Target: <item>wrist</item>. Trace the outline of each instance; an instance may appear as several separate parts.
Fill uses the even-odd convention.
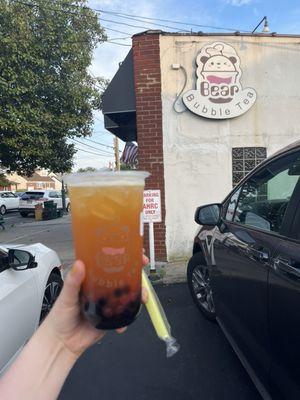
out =
[[[77,354],[70,349],[66,344],[62,337],[54,330],[51,323],[46,319],[43,323],[41,327],[40,326],[41,333],[46,339],[49,345],[49,351],[51,348],[51,352],[54,357],[63,358],[66,364],[70,364],[72,367],[80,356],[80,354]]]

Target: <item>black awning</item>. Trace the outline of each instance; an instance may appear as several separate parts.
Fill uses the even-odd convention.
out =
[[[137,136],[136,133],[136,109],[135,100],[134,81],[133,58],[132,49],[131,49],[104,93],[102,98],[103,106],[104,122],[105,128],[124,141],[135,141]]]

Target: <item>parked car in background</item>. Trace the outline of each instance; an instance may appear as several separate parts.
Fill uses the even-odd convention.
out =
[[[19,197],[12,192],[10,191],[0,191],[0,214],[3,215],[5,214],[7,210],[18,210],[19,206]]]
[[[223,331],[264,398],[296,400],[300,398],[300,310],[299,306],[300,299],[300,140],[284,149],[262,163],[240,182],[221,204],[212,204],[200,207],[196,211],[195,220],[201,227],[194,241],[193,255],[189,262],[187,275],[189,288],[196,304],[206,317],[217,320]]]
[[[53,200],[56,205],[57,203],[57,209],[61,209],[63,208],[61,191],[49,190],[30,190],[32,191],[27,191],[22,195],[20,199],[19,210],[22,217],[26,217],[30,213],[35,213],[35,206],[38,204],[42,204],[46,201]],[[70,203],[70,199],[66,196],[66,211],[69,212],[71,207]]]
[[[24,345],[32,335],[42,319],[47,315],[59,294],[63,285],[61,273],[61,263],[56,253],[52,250],[41,244],[25,245],[12,245],[0,245],[0,336],[1,340],[0,353],[0,374],[8,367],[18,354]]]

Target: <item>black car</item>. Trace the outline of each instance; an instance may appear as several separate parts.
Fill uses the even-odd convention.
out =
[[[213,204],[200,207],[196,210],[195,221],[202,226],[194,241],[193,255],[188,264],[188,283],[193,299],[205,316],[212,320],[216,319],[264,399],[300,399],[300,178],[300,140],[263,162],[239,183],[221,204]]]

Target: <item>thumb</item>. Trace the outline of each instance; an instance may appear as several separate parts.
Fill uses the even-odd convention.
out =
[[[78,303],[79,299],[79,294],[81,287],[83,281],[85,276],[85,266],[83,262],[79,260],[76,260],[71,270],[68,274],[65,280],[64,285],[58,300],[65,306],[69,306],[69,307],[73,306]]]

